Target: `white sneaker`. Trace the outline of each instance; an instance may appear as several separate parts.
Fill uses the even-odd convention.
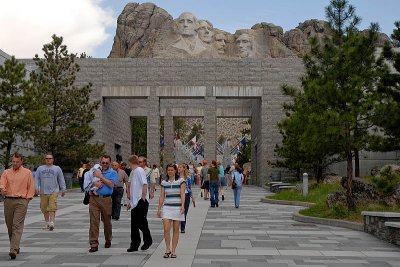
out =
[[[53,231],[54,227],[54,222],[50,222],[49,225],[49,229],[48,227],[49,231]]]

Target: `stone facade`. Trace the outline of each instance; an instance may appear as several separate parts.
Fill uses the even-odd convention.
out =
[[[5,51],[0,50],[0,65],[2,65],[6,60],[10,58],[10,56],[4,52]]]
[[[105,142],[107,152],[114,156],[119,152],[125,160],[129,156],[131,135],[130,116],[146,116],[148,123],[148,158],[151,163],[159,164],[159,130],[160,118],[164,117],[165,127],[165,145],[172,147],[172,131],[167,135],[167,126],[173,116],[196,117],[204,117],[205,143],[205,156],[207,160],[215,159],[216,155],[215,141],[217,140],[217,117],[252,117],[253,160],[252,165],[254,183],[261,185],[267,180],[272,171],[267,161],[274,160],[274,146],[282,140],[276,125],[283,115],[282,105],[287,99],[280,93],[280,86],[284,83],[299,86],[299,77],[304,73],[301,59],[291,58],[261,60],[257,59],[236,60],[204,59],[82,59],[77,60],[81,67],[77,78],[79,83],[93,82],[92,100],[102,99],[102,104],[92,124],[97,132],[92,142]],[[34,64],[27,60],[23,63]]]

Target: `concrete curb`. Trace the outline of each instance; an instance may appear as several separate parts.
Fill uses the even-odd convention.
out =
[[[301,222],[310,223],[314,223],[332,226],[346,228],[359,231],[364,231],[364,227],[363,224],[359,223],[345,221],[341,220],[333,219],[322,218],[312,217],[306,216],[299,214],[299,211],[297,211],[293,213],[293,220]]]
[[[310,207],[314,205],[314,203],[306,202],[294,201],[282,200],[278,200],[266,198],[261,198],[261,202],[273,204],[290,205],[297,206]]]
[[[306,223],[314,223],[332,226],[346,228],[359,231],[364,231],[364,227],[363,224],[359,223],[344,221],[342,220],[332,219],[313,217],[302,215],[297,211],[292,215],[293,220]],[[314,206],[314,203],[296,201],[276,200],[265,198],[261,198],[261,202],[273,204],[290,205],[308,207]]]

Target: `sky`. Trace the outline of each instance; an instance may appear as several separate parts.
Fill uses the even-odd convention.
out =
[[[68,47],[69,52],[79,54],[83,52],[95,58],[106,58],[110,53],[115,35],[117,18],[127,3],[132,2],[144,3],[151,2],[164,9],[175,18],[185,11],[191,12],[199,19],[206,19],[213,23],[214,27],[233,33],[237,30],[249,28],[258,22],[268,22],[282,27],[285,32],[294,28],[300,23],[308,19],[325,19],[325,7],[329,5],[330,0],[171,0],[136,1],[118,0],[0,0],[0,6],[2,10],[0,17],[0,49],[10,55],[14,55],[18,58],[33,58],[36,54],[43,56],[42,48],[44,44],[51,42],[51,36],[55,34],[64,38],[64,42]],[[382,32],[390,35],[394,28],[394,22],[400,19],[400,0],[349,0],[349,3],[356,7],[356,14],[362,18],[360,29],[368,28],[371,22],[378,22]]]

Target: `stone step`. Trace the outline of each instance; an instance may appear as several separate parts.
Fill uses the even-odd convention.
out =
[[[387,227],[400,228],[400,222],[387,221],[386,223],[385,221],[385,226]]]

